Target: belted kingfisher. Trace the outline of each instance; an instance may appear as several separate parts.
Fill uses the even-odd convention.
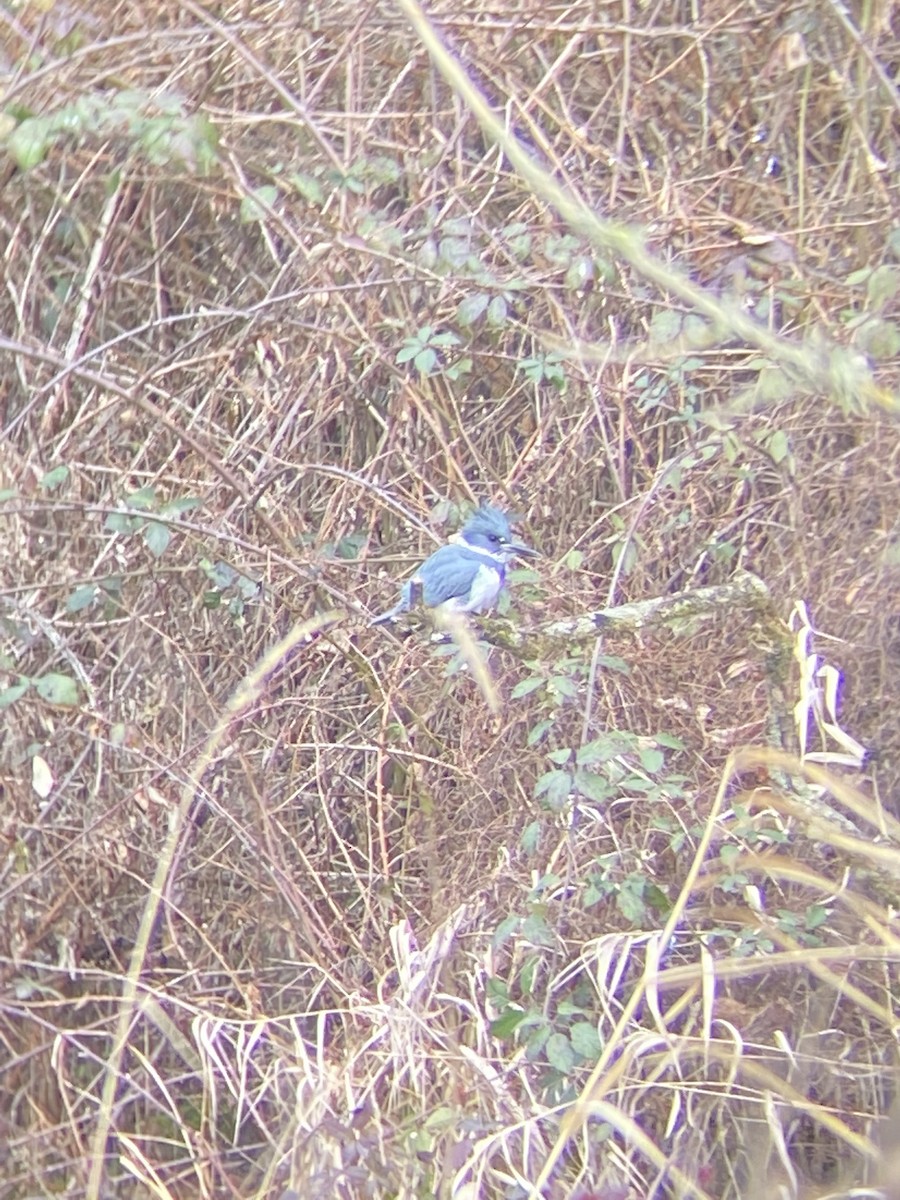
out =
[[[439,611],[461,613],[480,613],[493,607],[504,585],[506,568],[514,557],[537,557],[537,551],[514,540],[506,513],[486,504],[475,511],[452,541],[436,550],[402,587],[400,600],[394,607],[372,620],[372,625],[393,621],[420,601],[427,607]]]

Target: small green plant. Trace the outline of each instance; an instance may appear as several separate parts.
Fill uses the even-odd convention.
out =
[[[96,604],[100,604],[106,617],[111,618],[122,609],[122,600],[123,582],[121,576],[115,575],[80,584],[72,591],[66,602],[66,611],[71,614],[83,612]]]
[[[666,810],[652,815],[650,821],[650,827],[664,836],[667,847],[673,854],[679,854],[685,847],[696,843],[703,833],[704,827],[702,823],[692,822],[686,825]]]
[[[817,903],[812,903],[804,910],[799,912],[783,909],[776,910],[778,928],[802,945],[813,947],[819,947],[826,944],[818,931],[824,926],[830,915],[829,908]]]
[[[884,262],[873,268],[867,267],[852,273],[846,283],[857,292],[858,298],[851,308],[843,314],[846,326],[852,332],[855,345],[876,361],[888,361],[900,355],[900,328],[895,318],[895,302],[900,292],[900,264]],[[896,228],[893,232],[894,241],[898,241]]]
[[[517,964],[507,977],[496,976],[489,981],[487,999],[495,1014],[491,1029],[494,1036],[522,1047],[527,1059],[541,1067],[541,1082],[548,1101],[558,1101],[574,1094],[580,1075],[595,1062],[601,1049],[600,1010],[590,974],[578,967],[559,972],[556,958],[560,941],[549,916],[563,899],[587,911],[605,903],[636,932],[658,928],[671,910],[671,897],[654,877],[648,861],[630,860],[618,852],[597,856],[581,873],[565,877],[553,871],[541,875],[533,886],[522,910],[505,918],[492,939],[496,952],[508,947],[512,964]],[[683,794],[684,778],[668,767],[667,751],[684,748],[679,740],[662,733],[653,739],[613,730],[578,748],[568,747],[547,752],[550,768],[535,783],[534,795],[551,815],[570,805],[601,809],[620,798],[672,799]],[[533,663],[531,675],[518,686],[520,696],[545,689],[557,706],[577,697],[578,689],[571,676],[575,660],[565,660],[555,676]],[[520,841],[526,853],[537,854],[544,829],[559,822],[545,815],[529,824]]]
[[[696,415],[702,406],[704,393],[702,382],[695,378],[695,373],[706,365],[704,360],[694,356],[685,356],[674,361],[666,371],[645,371],[636,376],[633,385],[638,395],[638,407],[645,413],[661,408],[669,411],[671,420],[687,424],[692,431],[696,429]]]
[[[17,702],[32,689],[42,699],[52,705],[62,707],[74,707],[81,703],[81,689],[76,679],[68,675],[53,672],[34,677],[19,675],[16,682],[0,690],[0,709],[6,708]],[[0,661],[0,669],[5,670],[10,665],[8,661]]]
[[[103,527],[110,532],[126,535],[139,534],[153,557],[160,558],[166,551],[171,541],[173,533],[171,522],[177,516],[197,508],[201,503],[197,498],[185,497],[161,503],[154,488],[145,486],[124,496],[124,505],[138,513],[113,512],[108,515]]]
[[[622,875],[619,854],[609,854],[597,858],[593,869],[589,872],[581,898],[583,907],[587,909],[608,898],[612,898],[623,917],[636,929],[658,926],[660,916],[666,917],[671,907],[669,899],[665,892],[642,871],[635,870]]]
[[[39,483],[41,490],[47,492],[54,492],[59,490],[69,481],[70,473],[68,466],[61,464],[44,474]]]
[[[461,339],[455,334],[449,331],[438,332],[432,325],[425,325],[405,340],[395,357],[395,361],[400,364],[411,362],[420,375],[427,376],[443,373],[453,380],[470,372],[472,368],[472,360],[467,358],[459,359],[450,362],[446,361],[447,352],[460,344]]]
[[[527,733],[527,744],[532,747],[543,741],[554,727],[560,710],[566,706],[576,702],[582,693],[590,670],[583,658],[578,656],[566,656],[549,665],[533,661],[526,664],[531,673],[513,687],[512,699],[519,699],[539,691],[543,692],[539,709],[540,717]],[[627,675],[630,671],[627,662],[616,656],[599,656],[598,665],[603,670],[614,671]]]
[[[35,114],[21,107],[0,115],[0,140],[21,170],[27,171],[41,164],[54,146],[68,139],[94,136],[105,139],[117,137],[136,147],[153,163],[161,165],[176,163],[198,174],[209,173],[218,160],[218,132],[212,122],[202,112],[191,112],[183,99],[176,94],[159,92],[152,94],[136,89],[125,89],[118,91],[86,91],[73,102],[54,111]]]
[[[521,1045],[529,1062],[543,1065],[542,1085],[548,1097],[559,1098],[570,1093],[575,1073],[594,1064],[602,1047],[598,1031],[596,994],[587,977],[580,973],[562,987],[557,995],[552,995],[550,955],[557,940],[545,917],[543,896],[561,884],[557,876],[543,877],[532,891],[527,915],[510,917],[498,928],[493,940],[497,951],[512,940],[523,959],[509,981],[496,974],[488,979],[485,999],[494,1015],[490,1031],[496,1039]]]
[[[564,355],[553,351],[521,359],[517,365],[517,369],[524,374],[527,380],[535,387],[546,384],[551,386],[562,394],[566,389],[567,383],[564,366],[566,360]]]
[[[757,847],[773,845],[781,845],[787,842],[788,836],[784,830],[772,824],[764,823],[760,814],[753,815],[745,805],[734,803],[732,810],[734,822],[728,826],[728,831],[731,836],[747,845]]]
[[[229,614],[236,619],[243,615],[247,603],[257,598],[260,592],[260,583],[221,560],[214,562],[204,557],[199,564],[211,586],[203,593],[203,606],[210,610],[215,610],[225,605]]]
[[[716,942],[721,943],[728,953],[738,958],[745,958],[773,953],[776,948],[774,940],[763,929],[745,927],[735,928],[725,926],[714,928],[704,935],[704,941],[713,949]]]
[[[511,290],[505,290],[493,295],[484,291],[475,292],[465,297],[458,306],[456,314],[457,325],[468,328],[477,325],[483,317],[486,327],[493,329],[501,329],[508,323],[511,310],[516,302],[516,293]]]
[[[661,733],[654,738],[640,737],[629,732],[614,731],[603,735],[580,747],[550,751],[547,756],[553,765],[535,783],[534,796],[549,808],[556,812],[572,800],[605,804],[616,797],[641,795],[648,799],[677,798],[683,794],[684,776],[664,771],[666,749],[684,749],[680,740]]]

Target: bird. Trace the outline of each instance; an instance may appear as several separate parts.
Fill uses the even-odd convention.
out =
[[[504,585],[507,565],[516,557],[530,558],[538,556],[538,552],[528,545],[514,540],[508,516],[500,509],[490,505],[482,505],[468,519],[461,530],[451,541],[434,552],[402,587],[400,599],[396,605],[370,622],[375,625],[391,622],[420,602],[437,613],[483,613],[494,606]]]

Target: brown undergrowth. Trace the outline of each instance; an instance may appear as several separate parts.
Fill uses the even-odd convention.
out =
[[[897,389],[897,30],[887,5],[465,3],[428,10],[451,51],[534,163],[623,235],[572,226],[498,149],[408,23],[410,4],[153,2],[144,6],[26,5],[1,13],[3,114],[0,624],[3,632],[0,1195],[454,1197],[801,1196],[896,1187],[896,934],[900,745],[894,683],[900,663]],[[485,622],[483,655],[500,705],[422,625],[369,628],[404,576],[481,499],[507,506],[543,559],[513,581],[508,620],[532,633],[525,658]],[[766,602],[546,639],[551,623],[677,593],[711,595],[750,570],[765,586]],[[696,285],[724,317],[690,311]],[[672,282],[642,268],[645,249]]]

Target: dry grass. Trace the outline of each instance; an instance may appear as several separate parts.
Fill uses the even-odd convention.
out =
[[[19,696],[4,691],[0,1195],[449,1197],[836,1196],[864,1186],[895,1196],[898,807],[898,301],[896,18],[887,5],[509,3],[438,5],[431,16],[488,102],[546,173],[524,179],[446,82],[401,9],[385,2],[217,6],[160,0],[147,6],[35,5],[0,14],[6,121],[68,113],[68,126],[21,126],[3,160],[0,511],[5,686],[37,680]],[[501,711],[422,636],[368,628],[412,562],[450,532],[460,506],[485,498],[512,508],[545,559],[513,589],[514,619],[529,630],[527,662],[496,627],[488,663]],[[768,600],[560,643],[547,628],[599,608],[729,586],[746,569],[765,582]],[[838,724],[872,752],[861,769],[834,765],[835,730],[799,741],[791,717],[825,663],[844,672]],[[396,355],[424,327],[457,335],[425,376]],[[566,225],[552,187],[581,198],[600,221]],[[458,306],[481,295],[493,306],[466,326]],[[797,602],[827,637],[798,635]],[[595,745],[577,776],[564,751]]]

